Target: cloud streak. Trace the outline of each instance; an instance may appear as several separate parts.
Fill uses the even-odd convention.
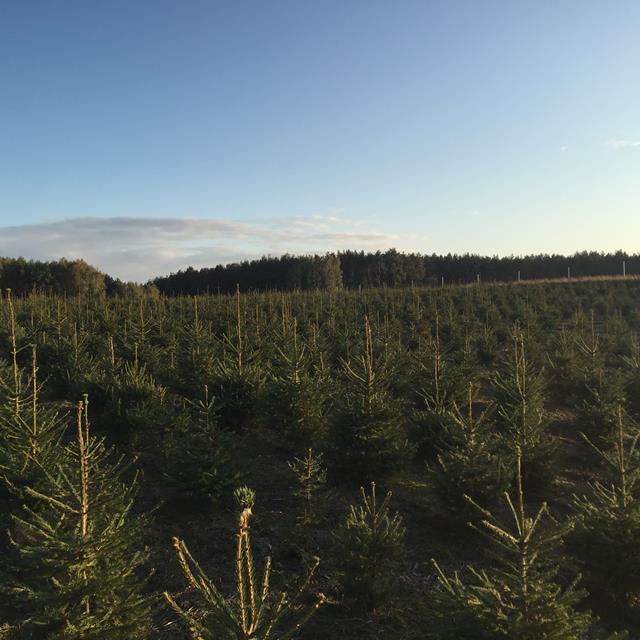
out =
[[[321,215],[296,216],[249,221],[226,219],[164,217],[79,217],[35,224],[0,227],[0,255],[45,260],[64,258],[73,259],[81,258],[112,275],[127,280],[145,281],[153,277],[191,266],[196,268],[254,258],[267,254],[323,252],[345,249],[383,250],[392,247],[400,249],[424,250],[424,238],[404,236],[371,228],[370,222],[345,219],[338,209]]]
[[[607,141],[607,145],[610,149],[617,150],[632,148],[636,148],[640,147],[640,140],[620,139],[611,139]]]

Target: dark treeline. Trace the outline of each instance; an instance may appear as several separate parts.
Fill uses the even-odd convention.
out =
[[[629,255],[620,251],[615,253],[581,252],[570,256],[541,254],[528,256],[488,257],[471,254],[425,255],[414,253],[402,253],[392,249],[385,252],[367,253],[363,251],[348,251],[322,256],[300,256],[264,257],[260,259],[196,270],[191,267],[165,277],[156,278],[153,282],[161,292],[167,295],[230,292],[239,286],[241,291],[289,290],[357,288],[420,286],[441,285],[443,277],[446,284],[474,282],[479,278],[485,282],[501,282],[522,279],[542,279],[566,277],[569,273],[573,277],[620,275],[626,262],[626,274],[640,274],[640,254]]]
[[[424,255],[413,253],[403,253],[391,249],[385,252],[346,251],[335,254],[304,256],[283,255],[201,269],[188,268],[166,276],[157,278],[143,286],[132,283],[126,283],[102,273],[82,260],[61,260],[49,262],[0,257],[0,289],[12,289],[18,296],[35,290],[59,294],[73,295],[89,291],[109,295],[153,294],[162,293],[168,295],[233,292],[238,285],[241,291],[262,291],[327,290],[386,287],[433,286],[474,282],[479,278],[483,283],[555,278],[622,275],[624,263],[627,275],[640,274],[640,254],[581,252],[570,256],[541,254],[525,256],[489,257],[472,254]]]
[[[64,259],[49,262],[28,260],[21,258],[12,258],[0,257],[0,289],[12,289],[15,294],[21,295],[29,293],[35,290],[48,292],[56,294],[75,294],[90,291],[101,293],[106,290],[105,275],[82,260],[75,260],[71,261]]]
[[[96,294],[116,295],[157,294],[157,289],[150,284],[144,286],[129,282],[123,282],[103,273],[83,260],[71,260],[43,261],[27,260],[23,258],[14,258],[0,257],[0,290],[11,289],[15,295],[25,295],[35,291],[61,295],[75,295],[89,292]]]
[[[542,254],[522,256],[488,257],[471,254],[449,254],[445,256],[432,255],[423,257],[425,274],[439,281],[443,278],[450,283],[463,283],[475,281],[479,275],[482,281],[502,282],[518,280],[519,275],[523,280],[540,279],[549,279],[565,277],[614,276],[623,275],[623,263],[626,263],[626,274],[640,274],[640,254],[628,254],[624,252],[604,253],[593,251],[584,251],[568,256],[553,254]]]
[[[238,285],[241,291],[304,290],[335,290],[343,287],[343,274],[340,257],[334,254],[307,256],[294,256],[286,254],[280,257],[264,257],[260,259],[196,270],[191,267],[165,277],[156,278],[153,282],[162,293],[170,295],[182,294],[213,293],[219,292],[224,293],[235,291]]]

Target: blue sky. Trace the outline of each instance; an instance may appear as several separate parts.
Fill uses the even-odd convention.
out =
[[[142,279],[192,264],[199,266],[270,253],[320,251],[350,248],[484,253],[571,252],[583,249],[640,251],[640,4],[635,0],[443,1],[414,0],[170,1],[27,1],[0,3],[0,254],[34,258],[83,257],[120,277]]]

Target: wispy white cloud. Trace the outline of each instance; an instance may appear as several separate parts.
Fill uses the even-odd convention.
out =
[[[566,145],[562,145],[564,146],[560,146],[560,150],[561,152],[565,152],[570,148]]]
[[[606,144],[609,148],[615,150],[619,150],[627,148],[635,148],[640,147],[640,140],[628,139],[609,139]]]
[[[35,224],[0,227],[0,255],[46,260],[64,257],[71,259],[81,258],[114,276],[141,281],[191,266],[195,268],[259,257],[266,254],[322,252],[345,249],[383,250],[392,247],[408,250],[426,250],[426,238],[414,236],[408,237],[371,228],[371,221],[345,219],[340,210],[333,210],[326,213],[248,221],[200,218],[96,217],[73,218]]]

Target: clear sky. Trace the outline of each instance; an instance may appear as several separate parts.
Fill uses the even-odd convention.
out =
[[[81,257],[122,278],[142,279],[192,264],[198,266],[269,253],[321,251],[349,248],[485,253],[570,252],[583,249],[640,251],[640,3],[636,0],[290,0],[107,0],[6,0],[0,3],[0,255],[23,255],[28,258]]]

